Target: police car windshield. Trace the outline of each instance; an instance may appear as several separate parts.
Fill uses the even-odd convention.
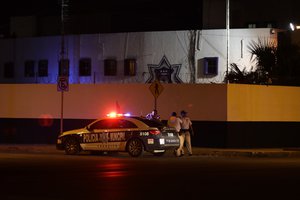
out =
[[[131,117],[141,121],[150,127],[154,127],[161,128],[165,126],[163,123],[157,120],[150,120],[145,118],[139,117]]]

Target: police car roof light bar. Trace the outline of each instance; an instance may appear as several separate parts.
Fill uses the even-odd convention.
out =
[[[112,113],[108,113],[107,116],[108,117],[115,118],[116,117],[120,117],[124,116],[127,117],[131,116],[130,113],[121,114],[114,112],[110,112]]]

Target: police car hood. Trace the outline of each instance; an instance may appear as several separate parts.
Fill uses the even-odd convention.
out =
[[[82,128],[80,129],[76,129],[68,131],[63,132],[62,136],[75,134],[79,134],[88,133],[89,132],[86,128]]]

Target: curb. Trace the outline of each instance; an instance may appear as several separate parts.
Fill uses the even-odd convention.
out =
[[[257,158],[274,158],[295,157],[300,157],[300,148],[296,148],[272,149],[273,148],[267,149],[215,149],[209,148],[193,147],[193,157],[203,156],[208,157],[247,157],[252,158],[250,157]],[[11,153],[42,153],[47,154],[56,153],[60,153],[64,154],[64,151],[60,151],[56,149],[56,145],[52,144],[0,144],[0,152]]]
[[[47,145],[39,144],[32,144],[34,145],[28,144],[20,144],[22,145],[14,144],[1,144],[0,147],[0,152],[20,153],[56,153],[60,151],[56,150],[56,146],[55,145],[51,145],[45,144]]]
[[[275,158],[294,157],[300,157],[300,151],[287,151],[283,150],[273,151],[267,150],[269,151],[250,150],[234,150],[234,151],[224,149],[226,150],[215,150],[208,152],[199,152],[194,155],[204,156],[221,157],[247,157],[252,158],[250,157],[257,158]]]

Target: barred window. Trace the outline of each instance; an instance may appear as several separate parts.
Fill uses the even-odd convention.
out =
[[[24,66],[25,64],[24,75],[26,77],[34,77],[35,75],[35,62],[32,60],[26,60]]]
[[[104,60],[104,75],[107,76],[113,76],[117,75],[117,61],[114,59],[108,59]]]
[[[127,76],[135,76],[136,74],[136,60],[134,59],[125,59],[124,62],[124,75]]]
[[[204,72],[203,70],[204,75],[217,75],[218,73],[218,57],[205,57],[204,60]]]
[[[48,75],[48,60],[39,60],[38,65],[38,76],[41,77],[47,77]]]
[[[60,59],[59,64],[59,76],[69,76],[69,59]]]
[[[89,58],[83,58],[79,60],[79,76],[91,76],[91,59]]]
[[[14,63],[12,62],[8,62],[4,63],[4,78],[14,78]]]

